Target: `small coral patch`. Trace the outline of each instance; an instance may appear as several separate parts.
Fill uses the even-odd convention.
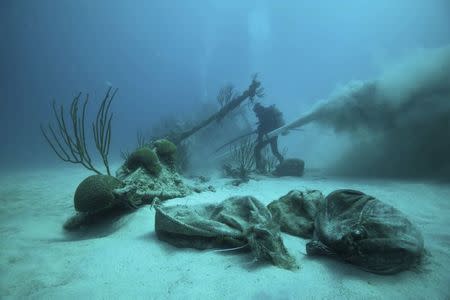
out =
[[[148,147],[141,147],[129,155],[129,156],[126,162],[126,166],[129,170],[133,171],[142,166],[146,170],[153,175],[158,175],[161,171],[161,167],[159,159],[157,155],[154,150]]]
[[[175,164],[177,148],[175,144],[170,141],[166,139],[161,139],[154,142],[154,147],[155,145],[156,152],[161,161],[165,163],[170,166],[172,166]]]

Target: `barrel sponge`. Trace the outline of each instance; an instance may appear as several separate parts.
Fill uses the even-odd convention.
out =
[[[117,204],[117,202],[113,194],[113,190],[122,186],[122,182],[113,176],[105,175],[93,175],[86,178],[80,183],[75,192],[74,201],[75,210],[84,213],[94,213],[111,207]]]
[[[175,144],[170,141],[166,139],[161,139],[154,142],[154,143],[158,157],[165,163],[173,165],[175,162],[177,148]]]
[[[144,168],[150,173],[154,175],[159,175],[161,168],[160,162],[157,155],[154,150],[148,147],[141,147],[129,155],[128,160],[127,158],[126,164],[127,168],[133,171],[140,167]]]

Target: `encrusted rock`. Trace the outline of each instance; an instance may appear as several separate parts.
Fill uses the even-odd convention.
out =
[[[154,176],[142,168],[139,168],[133,172],[128,174],[124,167],[118,170],[117,174],[124,182],[125,186],[114,191],[114,194],[121,199],[125,199],[132,206],[139,207],[139,206],[152,203],[156,197],[162,201],[169,199],[184,197],[192,193],[192,189],[183,183],[181,176],[176,172],[167,167],[163,166],[158,176]]]

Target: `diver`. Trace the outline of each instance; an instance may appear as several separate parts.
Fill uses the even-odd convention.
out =
[[[258,123],[257,132],[258,135],[254,149],[254,156],[256,168],[259,172],[264,173],[265,171],[265,162],[263,159],[261,152],[264,147],[270,144],[271,150],[274,156],[278,159],[279,163],[282,163],[284,160],[283,156],[279,153],[278,148],[278,135],[268,139],[266,135],[270,132],[284,125],[285,124],[282,113],[273,105],[266,107],[260,104],[261,103],[256,103],[253,108],[254,113],[258,119]]]

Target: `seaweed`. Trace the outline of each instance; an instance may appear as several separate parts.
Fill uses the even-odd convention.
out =
[[[79,104],[82,94],[81,91],[72,101],[70,109],[70,123],[66,123],[64,109],[62,104],[58,111],[55,100],[52,103],[52,108],[57,125],[57,130],[49,123],[46,129],[41,123],[40,128],[45,139],[57,156],[63,161],[82,165],[87,169],[101,175],[102,173],[93,165],[91,157],[88,150],[86,141],[85,118],[87,105],[89,98],[89,94],[86,94],[81,109],[81,114],[79,108]],[[113,90],[110,86],[100,104],[95,120],[92,124],[93,135],[96,148],[100,155],[108,175],[111,175],[108,159],[111,136],[111,129],[112,115],[109,111],[111,103],[118,89]]]

